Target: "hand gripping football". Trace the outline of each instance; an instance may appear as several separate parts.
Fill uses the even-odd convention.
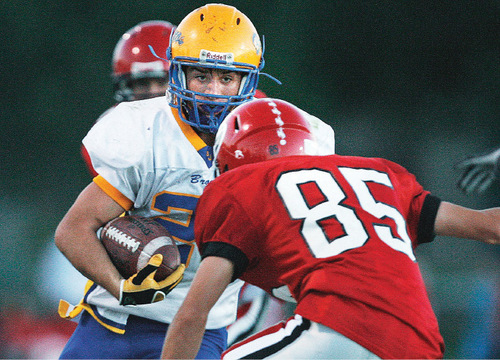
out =
[[[158,253],[163,255],[163,260],[154,277],[157,282],[165,279],[169,275],[181,264],[180,255],[177,246],[167,230],[161,225],[153,219],[139,216],[123,216],[112,220],[103,227],[100,234],[100,238],[111,260],[121,275],[126,279],[133,275],[146,266],[149,260],[153,255]]]

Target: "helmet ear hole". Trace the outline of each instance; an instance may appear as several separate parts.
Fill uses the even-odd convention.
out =
[[[236,117],[234,124],[235,133],[236,131],[237,133],[240,129],[240,118],[239,113]]]

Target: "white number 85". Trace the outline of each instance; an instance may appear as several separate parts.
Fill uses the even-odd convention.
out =
[[[379,219],[390,218],[395,222],[399,237],[394,236],[389,226],[381,224],[363,224],[358,217],[354,209],[341,203],[347,196],[331,173],[327,171],[316,169],[301,170],[283,173],[276,183],[276,187],[291,218],[303,220],[301,233],[313,255],[317,258],[324,258],[337,255],[348,250],[363,246],[369,238],[365,226],[372,226],[381,240],[395,250],[405,254],[415,261],[411,241],[407,232],[405,219],[397,209],[387,204],[375,200],[366,183],[373,182],[393,188],[389,176],[385,173],[370,169],[356,169],[345,167],[339,167],[340,171],[355,193],[362,208],[369,213]],[[298,185],[309,182],[315,182],[326,200],[312,207],[307,204]],[[324,232],[319,221],[334,217],[343,226],[344,234],[334,239],[329,239]]]

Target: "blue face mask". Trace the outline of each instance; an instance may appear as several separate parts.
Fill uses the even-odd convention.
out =
[[[225,61],[209,59],[200,60],[199,58],[178,56],[172,59],[171,52],[171,46],[166,51],[167,57],[164,61],[170,61],[167,96],[170,106],[178,111],[180,118],[186,123],[198,130],[207,133],[216,133],[221,123],[227,114],[235,107],[253,99],[257,88],[260,74],[267,76],[281,85],[280,81],[265,73],[260,73],[264,66],[264,46],[262,49],[262,55],[260,64],[256,66],[250,64],[235,62],[229,63]],[[242,76],[242,81],[238,94],[233,96],[218,95],[198,93],[187,89],[185,82],[185,76],[183,70],[183,66],[193,66],[214,69],[240,72]],[[218,101],[200,99],[200,97],[206,97],[207,95],[218,100]],[[150,46],[153,55],[161,59],[154,51],[154,49]]]
[[[217,121],[218,117],[224,112],[225,114],[227,106],[223,105],[214,105],[202,104],[198,105],[196,110],[188,105],[184,106],[183,109],[187,116],[188,123],[196,124],[200,124],[203,128],[210,129],[218,129],[219,125]],[[230,110],[229,107],[227,110]]]
[[[211,133],[216,133],[219,126],[226,115],[235,107],[253,99],[257,85],[259,73],[257,69],[252,70],[246,69],[237,71],[242,73],[242,82],[239,93],[231,96],[200,93],[195,91],[189,90],[185,87],[185,77],[182,68],[182,64],[173,61],[177,66],[171,66],[169,85],[169,105],[178,109],[179,115],[183,121],[202,132]],[[209,66],[205,65],[204,67],[221,69],[234,71],[234,68],[218,66]],[[211,98],[206,100],[207,95]]]

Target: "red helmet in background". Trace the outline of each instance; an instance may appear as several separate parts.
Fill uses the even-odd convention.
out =
[[[251,101],[238,106],[223,121],[217,133],[214,148],[217,170],[220,174],[242,165],[259,162],[282,157],[296,155],[315,155],[317,151],[316,141],[309,123],[299,108],[283,100],[265,98]]]
[[[159,59],[153,55],[149,47],[150,44],[158,54],[165,54],[169,45],[171,33],[176,27],[167,21],[155,20],[149,21],[141,22],[123,34],[114,49],[112,61],[112,77],[114,88],[116,102],[135,100],[134,92],[131,87],[131,82],[143,79],[164,79],[166,85],[168,81],[168,76],[169,62]],[[163,94],[152,94],[151,97]]]

